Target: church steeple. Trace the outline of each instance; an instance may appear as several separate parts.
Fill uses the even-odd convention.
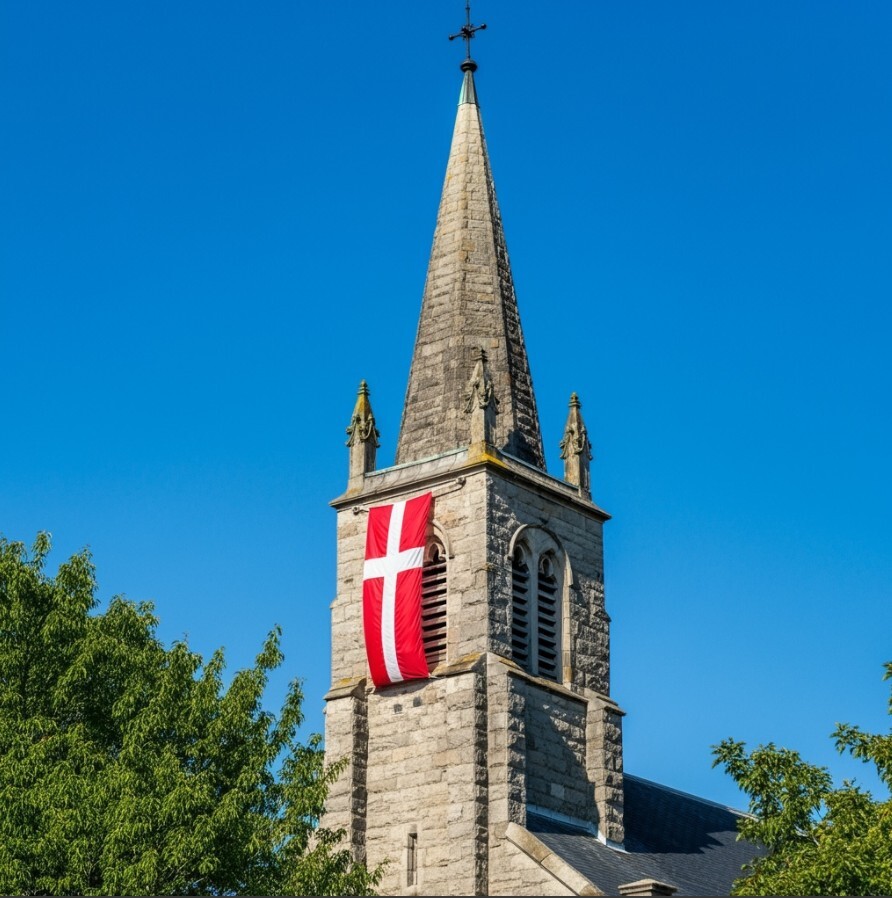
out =
[[[396,456],[397,464],[435,456],[471,444],[465,392],[483,347],[498,409],[492,435],[493,447],[545,470],[540,426],[501,219],[483,131],[474,78],[477,65],[469,56],[461,65],[464,77],[427,275]],[[469,23],[458,35],[469,42],[476,28]]]
[[[563,820],[606,850],[623,842],[622,711],[610,696],[610,620],[604,605],[603,523],[610,517],[591,501],[589,483],[590,444],[575,393],[561,447],[566,469],[563,482],[545,471],[540,426],[474,81],[476,65],[468,52],[462,64],[463,81],[427,276],[394,466],[376,468],[377,434],[365,384],[361,385],[349,432],[350,478],[346,492],[331,503],[338,511],[338,592],[332,606],[332,687],[326,698],[326,758],[347,761],[327,800],[326,825],[346,830],[354,856],[372,866],[391,859],[379,888],[384,895],[599,894],[593,883],[553,853],[526,828],[539,820]],[[398,668],[397,618],[420,626],[429,679],[372,684],[370,665],[390,650]],[[420,499],[430,512],[423,543],[403,543],[405,510]],[[388,555],[366,558],[386,517]],[[469,44],[476,31],[466,5],[467,23],[457,35]],[[397,575],[405,588],[398,607]]]

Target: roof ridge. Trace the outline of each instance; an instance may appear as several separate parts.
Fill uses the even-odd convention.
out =
[[[742,817],[753,817],[750,813],[691,793],[668,786],[646,778],[624,772],[624,778],[654,786],[660,789],[698,802],[725,810]]]

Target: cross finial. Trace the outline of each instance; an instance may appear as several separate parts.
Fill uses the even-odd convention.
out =
[[[467,54],[465,63],[462,65],[463,70],[468,63],[473,63],[470,52],[470,43],[477,31],[484,30],[488,27],[485,23],[476,26],[471,23],[470,12],[470,0],[466,1],[466,24],[462,26],[460,31],[449,36],[450,41],[460,37],[465,41]]]

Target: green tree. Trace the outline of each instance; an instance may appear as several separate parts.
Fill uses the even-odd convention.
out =
[[[747,753],[744,743],[729,739],[714,748],[714,766],[721,765],[748,796],[751,817],[740,820],[740,837],[765,847],[768,853],[755,859],[735,885],[732,895],[892,895],[892,799],[878,800],[848,780],[835,789],[827,769],[806,763],[797,752],[767,744]],[[832,735],[838,751],[873,764],[886,788],[892,790],[892,735],[867,734],[855,726],[840,723]],[[885,666],[885,679],[892,679],[892,662]],[[892,697],[888,709],[892,715]]]
[[[51,542],[40,533],[30,554],[18,543],[0,540],[0,893],[125,894],[369,894],[380,878],[380,871],[367,871],[341,844],[342,833],[318,826],[329,786],[341,767],[325,767],[320,736],[301,744],[295,736],[302,719],[300,686],[292,682],[280,714],[273,716],[260,704],[270,671],[282,663],[278,630],[270,633],[252,668],[237,672],[225,687],[223,652],[217,651],[206,663],[182,641],[167,649],[156,637],[157,620],[151,605],[114,598],[104,612],[96,613],[94,566],[86,550],[61,565],[54,579],[42,570]]]

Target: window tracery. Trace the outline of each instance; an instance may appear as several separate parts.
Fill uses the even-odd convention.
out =
[[[561,636],[563,623],[562,592],[562,577],[558,561],[559,549],[546,532],[525,528],[524,539],[515,545],[511,557],[512,583],[511,624],[511,656],[522,668],[535,675],[558,681],[562,675]]]

